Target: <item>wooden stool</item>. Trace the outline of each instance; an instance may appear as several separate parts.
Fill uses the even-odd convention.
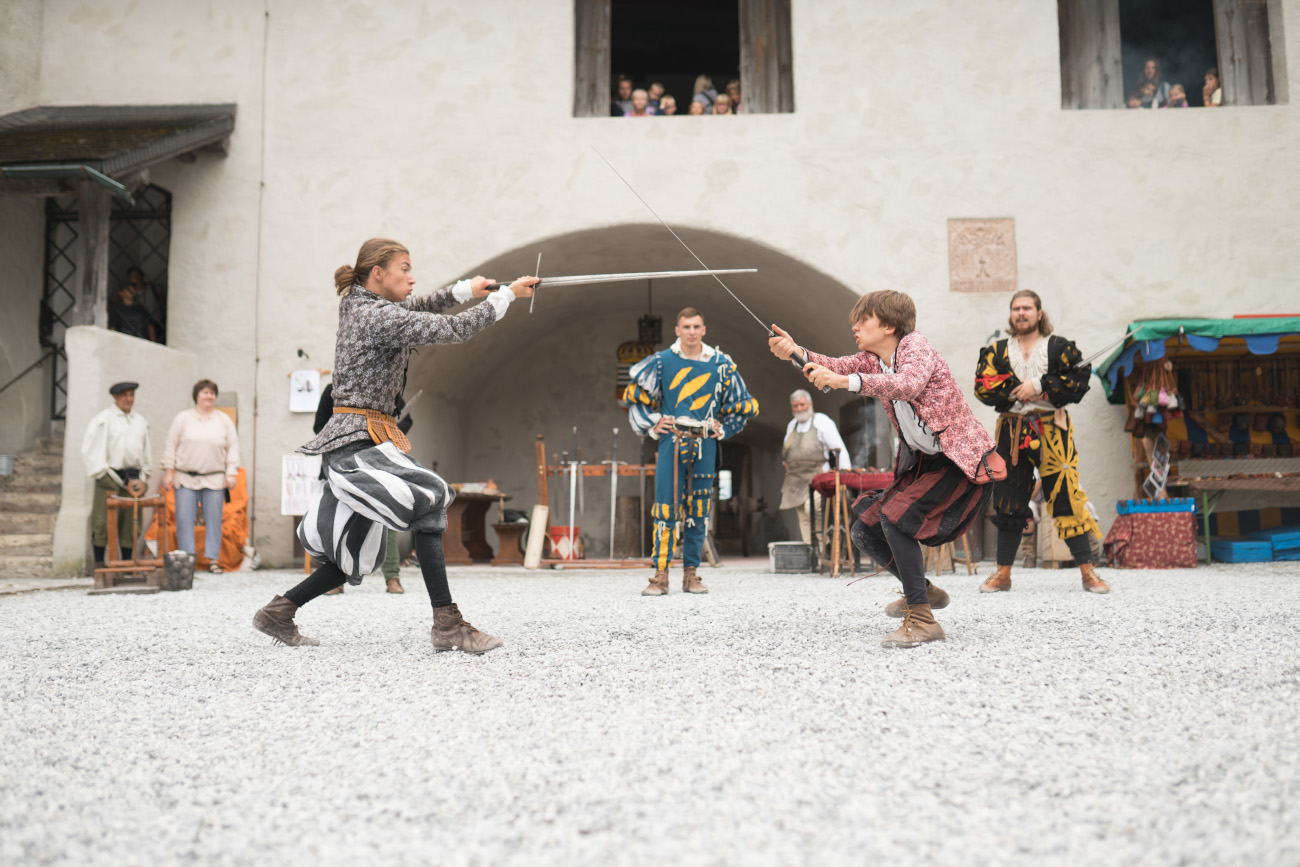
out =
[[[957,560],[953,543],[949,542],[935,547],[926,547],[924,554],[924,568],[928,571],[932,563],[936,577],[941,574],[943,557],[944,553],[948,555],[953,574],[956,574],[956,566]],[[969,544],[965,534],[961,536],[964,553],[963,559],[968,571],[968,575],[976,574],[969,548]]]
[[[522,566],[524,562],[524,554],[522,542],[523,535],[529,528],[530,524],[519,522],[499,522],[491,524],[497,535],[499,543],[497,556],[490,560],[490,566]],[[545,528],[538,527],[539,532],[544,532]]]

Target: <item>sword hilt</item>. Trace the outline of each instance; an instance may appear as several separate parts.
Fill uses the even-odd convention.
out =
[[[514,281],[490,283],[485,288],[486,291],[493,292],[503,288],[508,288]],[[544,281],[540,280],[532,286],[535,289],[541,287]]]
[[[809,362],[806,356],[799,349],[796,344],[796,348],[789,358],[791,364],[802,372]],[[829,386],[823,386],[820,390],[824,393],[830,393],[831,389]],[[773,337],[777,336],[775,332],[769,328],[768,331],[768,336]]]

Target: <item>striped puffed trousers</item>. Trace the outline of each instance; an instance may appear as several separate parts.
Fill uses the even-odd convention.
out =
[[[386,529],[441,534],[447,527],[446,510],[456,494],[442,478],[401,452],[394,444],[390,442],[353,449],[346,448],[324,455],[325,482],[313,500],[298,529],[298,537],[311,557],[335,563],[351,584],[360,584],[362,576],[379,568],[386,554]]]

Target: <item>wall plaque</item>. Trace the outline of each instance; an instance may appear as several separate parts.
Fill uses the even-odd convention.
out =
[[[1014,293],[1017,289],[1017,262],[1013,218],[994,219],[950,219],[948,223],[949,247],[950,290],[954,292],[979,292]]]

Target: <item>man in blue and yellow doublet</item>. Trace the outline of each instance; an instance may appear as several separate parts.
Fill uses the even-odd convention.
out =
[[[645,358],[630,370],[631,382],[624,391],[631,424],[638,434],[659,440],[655,485],[653,557],[656,572],[641,595],[656,596],[668,593],[668,569],[677,545],[677,521],[683,520],[683,591],[691,593],[709,592],[697,576],[711,507],[719,441],[738,433],[758,412],[758,403],[749,393],[731,358],[720,350],[702,343],[706,328],[700,311],[687,307],[678,314],[675,330],[678,340],[667,349]],[[679,427],[697,428],[704,436],[674,435],[674,422],[680,419]]]

